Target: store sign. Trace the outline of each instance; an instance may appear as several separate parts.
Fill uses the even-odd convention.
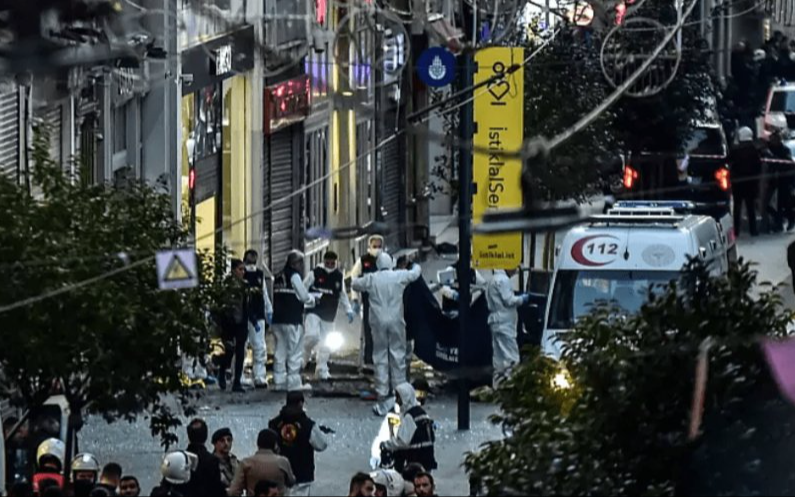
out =
[[[232,71],[232,45],[223,45],[215,51],[215,75],[220,76],[228,73]]]
[[[307,74],[266,88],[264,97],[264,128],[266,135],[305,119],[309,113],[311,105],[311,94],[310,79]]]
[[[474,103],[474,116],[477,132],[474,136],[474,146],[489,152],[476,152],[473,158],[473,181],[476,186],[476,192],[473,196],[473,216],[475,223],[480,223],[485,213],[500,209],[514,209],[522,207],[521,174],[523,161],[519,158],[505,157],[505,152],[521,150],[524,133],[523,127],[524,107],[524,71],[519,70],[507,75],[507,70],[524,59],[524,51],[520,48],[495,47],[479,50],[474,57],[477,69],[473,84],[479,85],[501,74],[506,74],[505,78],[496,80],[489,84],[486,91],[477,93]],[[511,269],[519,266],[522,259],[522,233],[509,233],[494,235],[474,235],[473,240],[473,266],[480,269]]]

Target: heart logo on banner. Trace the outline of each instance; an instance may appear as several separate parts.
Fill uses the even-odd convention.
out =
[[[500,101],[510,92],[510,83],[505,80],[500,80],[489,85],[489,93],[493,96],[495,100]]]

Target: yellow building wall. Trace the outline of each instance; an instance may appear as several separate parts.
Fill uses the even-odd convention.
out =
[[[223,85],[223,155],[222,159],[223,171],[223,237],[224,243],[236,257],[242,258],[245,251],[249,247],[247,215],[248,175],[251,159],[248,128],[249,114],[247,106],[249,88],[247,78],[241,74],[225,81]]]
[[[196,223],[195,227],[196,245],[196,250],[200,252],[205,250],[209,252],[210,256],[214,256],[215,250],[216,212],[216,199],[214,196],[196,205]]]

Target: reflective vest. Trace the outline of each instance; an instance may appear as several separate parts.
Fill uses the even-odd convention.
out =
[[[435,459],[435,437],[434,424],[422,407],[418,405],[408,410],[406,414],[412,417],[416,425],[416,429],[407,448],[399,450],[395,455],[395,469],[401,473],[407,465],[415,462],[421,464],[426,470],[431,471],[437,469],[438,465]]]
[[[279,435],[279,446],[280,454],[289,460],[298,484],[314,482],[315,470],[314,449],[310,443],[311,434],[315,424],[305,413],[287,413],[283,411],[279,416],[270,421],[269,427]]]
[[[342,291],[344,291],[344,286],[343,275],[341,271],[337,270],[329,272],[321,266],[314,268],[314,282],[308,291],[321,294],[320,300],[316,303],[315,307],[307,310],[307,312],[318,315],[322,321],[331,322],[335,320]]]
[[[52,480],[56,482],[58,487],[62,489],[64,488],[64,479],[63,475],[58,473],[45,472],[41,472],[33,475],[32,482],[33,490],[35,495],[40,495],[40,488],[42,483],[47,480]]]
[[[303,324],[303,320],[304,304],[299,299],[291,280],[292,276],[298,274],[293,268],[287,268],[284,272],[277,276],[274,282],[274,303],[273,301],[274,310],[273,323],[278,324],[299,325]]]
[[[246,270],[245,277],[248,289],[248,309],[250,317],[257,321],[265,320],[265,310],[263,289],[264,281],[264,272],[258,269],[254,271]]]

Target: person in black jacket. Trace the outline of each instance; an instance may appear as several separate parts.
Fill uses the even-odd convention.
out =
[[[758,195],[759,176],[762,170],[761,157],[753,141],[753,131],[747,127],[741,127],[738,132],[738,144],[730,153],[729,160],[733,181],[732,187],[734,199],[734,214],[735,232],[739,235],[741,230],[742,222],[742,210],[744,204],[747,211],[749,223],[749,229],[752,236],[758,236],[756,213],[756,202]]]
[[[771,134],[768,146],[768,167],[764,175],[766,188],[763,198],[763,218],[765,227],[771,232],[778,232],[788,228],[795,228],[795,213],[792,208],[791,191],[795,164],[790,150],[783,142],[783,130],[776,130]],[[771,208],[770,203],[774,195],[777,195],[777,208]],[[786,220],[789,226],[783,225]],[[771,223],[770,217],[774,218]]]
[[[233,392],[244,392],[241,381],[243,372],[247,339],[248,339],[248,304],[245,279],[246,269],[242,260],[232,258],[231,267],[231,275],[228,282],[231,287],[230,300],[224,310],[222,333],[225,346],[225,353],[222,359],[218,380],[221,390],[226,390],[226,371],[231,365],[233,355],[235,361],[233,387]]]
[[[226,490],[222,482],[218,459],[207,450],[206,445],[208,438],[208,427],[204,420],[196,418],[188,425],[187,431],[189,442],[186,451],[196,455],[199,460],[195,470],[191,472],[191,477],[185,488],[186,497],[195,496],[226,496]]]
[[[304,409],[305,400],[303,393],[296,391],[288,393],[286,403],[278,416],[269,422],[269,428],[279,435],[278,443],[280,454],[289,460],[296,478],[296,484],[290,491],[291,496],[311,495],[311,485],[315,478],[315,452],[321,452],[325,450],[328,444],[324,432],[331,432],[328,428],[322,427],[309,418]]]

